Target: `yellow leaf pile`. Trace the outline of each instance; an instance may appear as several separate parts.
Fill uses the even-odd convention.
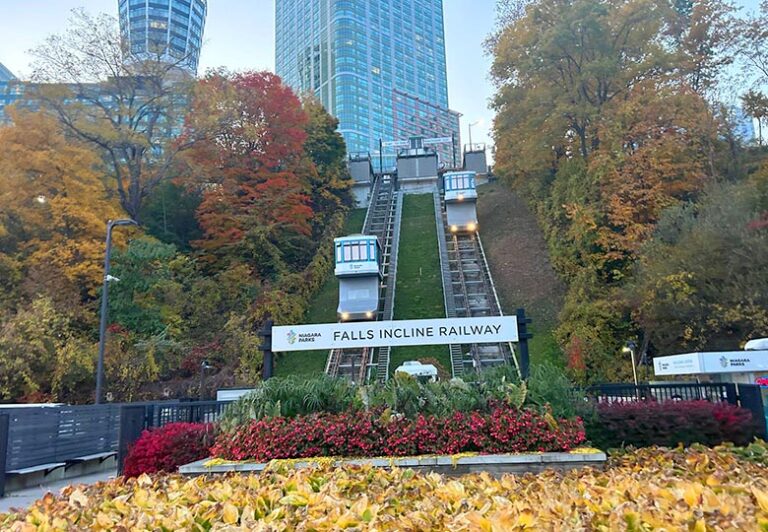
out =
[[[523,530],[768,530],[768,469],[761,460],[745,460],[732,448],[661,449],[649,448],[612,458],[605,471],[585,469],[564,474],[549,472],[496,479],[485,473],[449,478],[434,474],[419,474],[407,469],[387,470],[349,466],[333,469],[328,464],[299,470],[283,463],[260,475],[240,475],[188,478],[166,475],[114,481],[87,487],[68,487],[60,497],[47,496],[22,513],[0,515],[0,530],[315,530],[362,529],[381,530],[475,530],[492,531]]]

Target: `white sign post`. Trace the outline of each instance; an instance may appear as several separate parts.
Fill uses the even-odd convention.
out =
[[[340,349],[370,347],[499,343],[519,341],[517,316],[497,316],[490,317],[381,321],[288,326],[273,326],[271,351],[280,352]]]

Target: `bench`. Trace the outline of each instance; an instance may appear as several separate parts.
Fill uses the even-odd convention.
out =
[[[75,465],[86,462],[98,460],[100,464],[101,463],[110,458],[117,455],[117,451],[110,451],[106,452],[98,453],[72,458],[67,460],[67,465],[65,466],[65,470]]]
[[[6,475],[23,475],[35,473],[42,472],[46,475],[55,470],[62,467],[66,467],[66,462],[53,462],[29,467],[6,471]]]

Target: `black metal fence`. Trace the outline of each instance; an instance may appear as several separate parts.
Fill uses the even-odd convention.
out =
[[[34,467],[43,464],[64,463],[82,457],[116,450],[117,444],[120,410],[112,406],[92,405],[94,406],[35,407],[6,410],[9,416],[6,462],[6,470],[11,471]]]
[[[218,421],[229,402],[207,401],[186,402],[176,401],[166,402],[72,406],[43,406],[0,409],[0,469],[0,498],[4,493],[5,478],[10,475],[49,471],[94,459],[104,459],[117,454],[119,460],[124,458],[127,449],[144,429],[160,427],[170,423],[181,422],[201,423]],[[132,417],[128,421],[124,419],[129,411]]]
[[[604,384],[590,387],[586,389],[587,396],[599,402],[635,401],[640,400],[662,401],[679,400],[689,401],[694,400],[705,400],[715,402],[727,402],[733,404],[738,404],[736,385],[732,383],[681,383],[677,384],[644,384],[635,386],[634,384]]]
[[[754,422],[755,421],[758,434],[764,439],[768,440],[768,404],[764,403],[761,387],[757,385],[752,384],[750,385],[739,385],[739,401],[741,406],[751,411]]]

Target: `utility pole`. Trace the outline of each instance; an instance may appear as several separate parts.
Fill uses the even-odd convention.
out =
[[[379,140],[379,153],[380,165],[380,169],[379,173],[382,174],[384,173],[383,162],[383,141],[381,137]]]
[[[451,137],[452,141],[452,146],[453,164],[453,168],[456,169],[457,167],[457,159],[456,146],[456,142],[455,133],[452,133]]]
[[[95,399],[95,404],[101,404],[103,383],[105,342],[108,307],[108,291],[110,282],[117,279],[110,275],[110,262],[111,254],[112,232],[113,228],[117,226],[138,225],[137,222],[131,219],[122,219],[118,220],[109,220],[107,224],[106,246],[102,295],[99,334],[99,341],[97,367]]]

